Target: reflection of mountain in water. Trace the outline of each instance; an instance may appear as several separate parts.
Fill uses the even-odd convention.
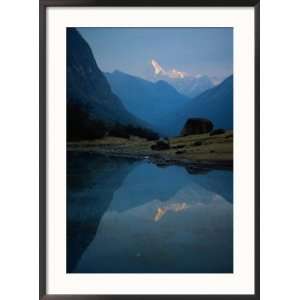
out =
[[[198,174],[190,174],[184,167],[174,166],[160,168],[150,163],[122,158],[110,158],[95,154],[81,153],[68,153],[67,178],[67,272],[178,272],[232,272],[232,172],[212,170]],[[179,265],[174,265],[174,261],[182,256],[182,260]],[[144,255],[144,260],[140,261],[140,255]]]
[[[233,203],[233,175],[232,171],[225,171],[211,170],[204,176],[192,176],[193,181],[204,188],[215,193],[220,195],[221,196],[227,201],[231,203]]]
[[[102,216],[108,208],[113,197],[113,193],[121,186],[122,182],[129,172],[136,166],[134,160],[120,159],[115,158],[113,159],[106,158],[102,156],[85,153],[79,154],[68,152],[67,163],[67,272],[71,272],[76,265],[82,254],[94,237]]]
[[[110,210],[123,211],[143,204],[154,199],[158,199],[161,201],[165,201],[169,199],[179,190],[183,187],[190,185],[192,182],[218,194],[219,194],[226,200],[232,203],[232,172],[216,171],[214,170],[208,171],[202,174],[194,175],[189,174],[184,168],[176,166],[170,166],[162,169],[153,164],[149,164],[141,163],[128,175],[122,186],[127,188],[127,193],[123,193],[121,197],[117,198],[118,192],[116,192],[116,196],[114,201],[110,207]]]
[[[193,182],[183,187],[174,194],[170,199],[162,201],[158,199],[154,199],[138,206],[132,207],[120,212],[112,209],[116,202],[129,200],[126,180],[114,195],[109,209],[104,215],[93,240],[83,254],[74,271],[78,273],[204,273],[231,273],[233,269],[233,250],[232,205],[219,195],[205,189]],[[166,169],[160,169],[161,173]]]

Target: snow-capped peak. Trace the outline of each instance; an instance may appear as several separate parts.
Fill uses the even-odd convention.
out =
[[[159,63],[153,59],[151,61],[151,65],[152,65],[154,69],[155,75],[162,75],[166,76],[170,78],[184,78],[188,76],[189,76],[188,73],[180,71],[177,70],[173,68],[172,70],[167,70],[163,69]]]
[[[174,68],[168,70],[163,68],[155,59],[151,59],[151,64],[153,68],[153,73],[151,76],[151,81],[163,80],[167,82],[172,86],[180,93],[189,97],[193,97],[197,96],[208,89],[212,88],[215,84],[207,75],[199,73],[195,75],[194,74],[190,74],[186,72],[180,71]]]
[[[151,63],[154,69],[155,73],[155,75],[161,74],[165,75],[167,73],[160,65],[160,64],[153,59],[152,58]]]
[[[171,78],[183,78],[187,76],[188,76],[188,74],[184,72],[179,71],[175,69],[172,69],[172,70],[169,75],[170,75]]]

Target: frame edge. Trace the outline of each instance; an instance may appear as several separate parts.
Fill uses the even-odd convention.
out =
[[[124,5],[123,0],[105,0],[101,1],[95,0],[40,0],[39,3],[39,299],[42,300],[111,300],[138,300],[148,300],[153,298],[167,300],[176,299],[181,300],[187,297],[191,299],[228,300],[260,300],[260,0],[203,0],[196,4],[194,0],[187,0],[186,2],[179,0],[166,0],[162,1],[150,0],[144,0],[140,2],[136,0],[130,0],[131,4]],[[208,6],[212,7],[216,6],[227,7],[253,7],[255,15],[254,19],[255,29],[254,35],[255,43],[255,98],[254,102],[255,106],[255,186],[255,276],[255,290],[253,295],[52,295],[46,294],[46,221],[47,217],[46,212],[46,182],[47,178],[46,174],[46,161],[47,157],[46,152],[46,128],[47,121],[46,110],[46,8],[53,6],[76,6],[80,7],[85,6],[150,6],[158,7],[169,6],[179,6],[183,7],[188,6],[203,7]]]

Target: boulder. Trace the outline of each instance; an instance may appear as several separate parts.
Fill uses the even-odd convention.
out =
[[[175,149],[181,149],[185,147],[185,145],[178,145],[171,148]]]
[[[158,142],[157,140],[157,143],[151,146],[151,149],[154,150],[165,150],[170,149],[170,147],[169,143],[167,143],[163,141],[159,140]]]
[[[193,143],[193,146],[200,146],[204,143],[201,141],[197,141]]]
[[[176,151],[175,154],[183,154],[187,151],[183,150],[181,151]]]
[[[181,132],[181,136],[193,135],[197,134],[201,134],[210,132],[213,128],[213,124],[210,120],[202,118],[191,118],[187,120]]]

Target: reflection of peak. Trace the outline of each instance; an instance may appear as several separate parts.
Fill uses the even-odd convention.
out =
[[[182,211],[190,207],[187,203],[183,202],[179,202],[177,203],[173,203],[164,207],[159,207],[156,211],[154,217],[154,221],[157,222],[169,211],[171,211],[177,213]]]

